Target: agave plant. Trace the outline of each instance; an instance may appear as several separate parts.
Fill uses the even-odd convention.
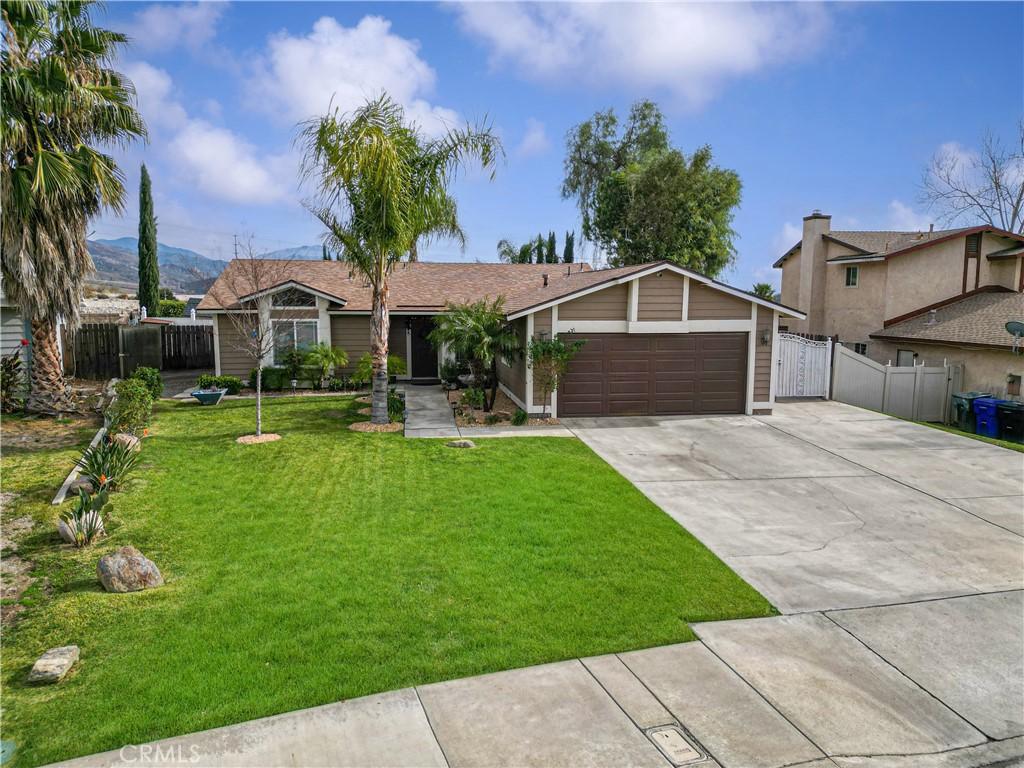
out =
[[[122,483],[137,461],[139,456],[129,445],[115,441],[102,441],[86,450],[81,461],[81,474],[88,478],[94,489],[98,491],[103,489],[116,490]]]
[[[61,514],[58,524],[58,531],[62,539],[80,548],[91,543],[105,532],[102,514],[108,506],[108,493],[106,488],[102,488],[94,497],[83,489],[79,489],[79,497],[76,507]]]

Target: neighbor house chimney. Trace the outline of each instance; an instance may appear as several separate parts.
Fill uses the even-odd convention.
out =
[[[808,314],[804,331],[810,333],[823,333],[825,278],[825,261],[828,248],[822,237],[831,233],[831,216],[816,209],[808,216],[804,217],[801,246],[799,290],[797,308]]]

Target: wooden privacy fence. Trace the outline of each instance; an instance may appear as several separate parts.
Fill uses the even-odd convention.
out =
[[[882,365],[841,345],[836,345],[833,370],[832,399],[903,418],[921,421],[946,422],[951,395],[959,391],[963,374],[962,365],[924,366],[890,366]]]
[[[64,366],[66,374],[86,379],[124,378],[141,365],[166,370],[178,370],[190,368],[212,368],[214,364],[212,326],[167,326],[144,324],[129,326],[110,324],[83,324],[74,334],[64,339]]]
[[[199,368],[214,368],[213,327],[208,325],[170,325],[162,327],[162,367],[166,370],[175,370]]]

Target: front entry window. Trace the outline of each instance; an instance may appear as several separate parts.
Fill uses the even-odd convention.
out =
[[[283,365],[284,356],[293,349],[306,350],[313,346],[317,343],[317,320],[273,320],[273,348],[272,361],[275,366]]]

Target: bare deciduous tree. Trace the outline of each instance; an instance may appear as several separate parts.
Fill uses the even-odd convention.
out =
[[[271,297],[260,295],[291,279],[291,261],[275,259],[263,259],[256,255],[250,241],[246,246],[244,255],[233,260],[225,270],[219,283],[218,299],[223,307],[250,309],[245,312],[229,312],[224,315],[230,323],[234,332],[221,342],[227,347],[243,354],[252,362],[252,366],[256,371],[256,436],[262,435],[262,372],[273,349],[274,339],[273,320],[299,319],[295,313],[272,307]]]
[[[980,152],[963,152],[952,146],[945,146],[937,152],[926,171],[922,184],[922,201],[938,211],[940,219],[946,224],[982,222],[993,227],[1019,234],[1024,234],[1024,118],[1017,125],[1017,135],[1009,149],[1005,147],[999,138],[990,133],[985,135]]]

